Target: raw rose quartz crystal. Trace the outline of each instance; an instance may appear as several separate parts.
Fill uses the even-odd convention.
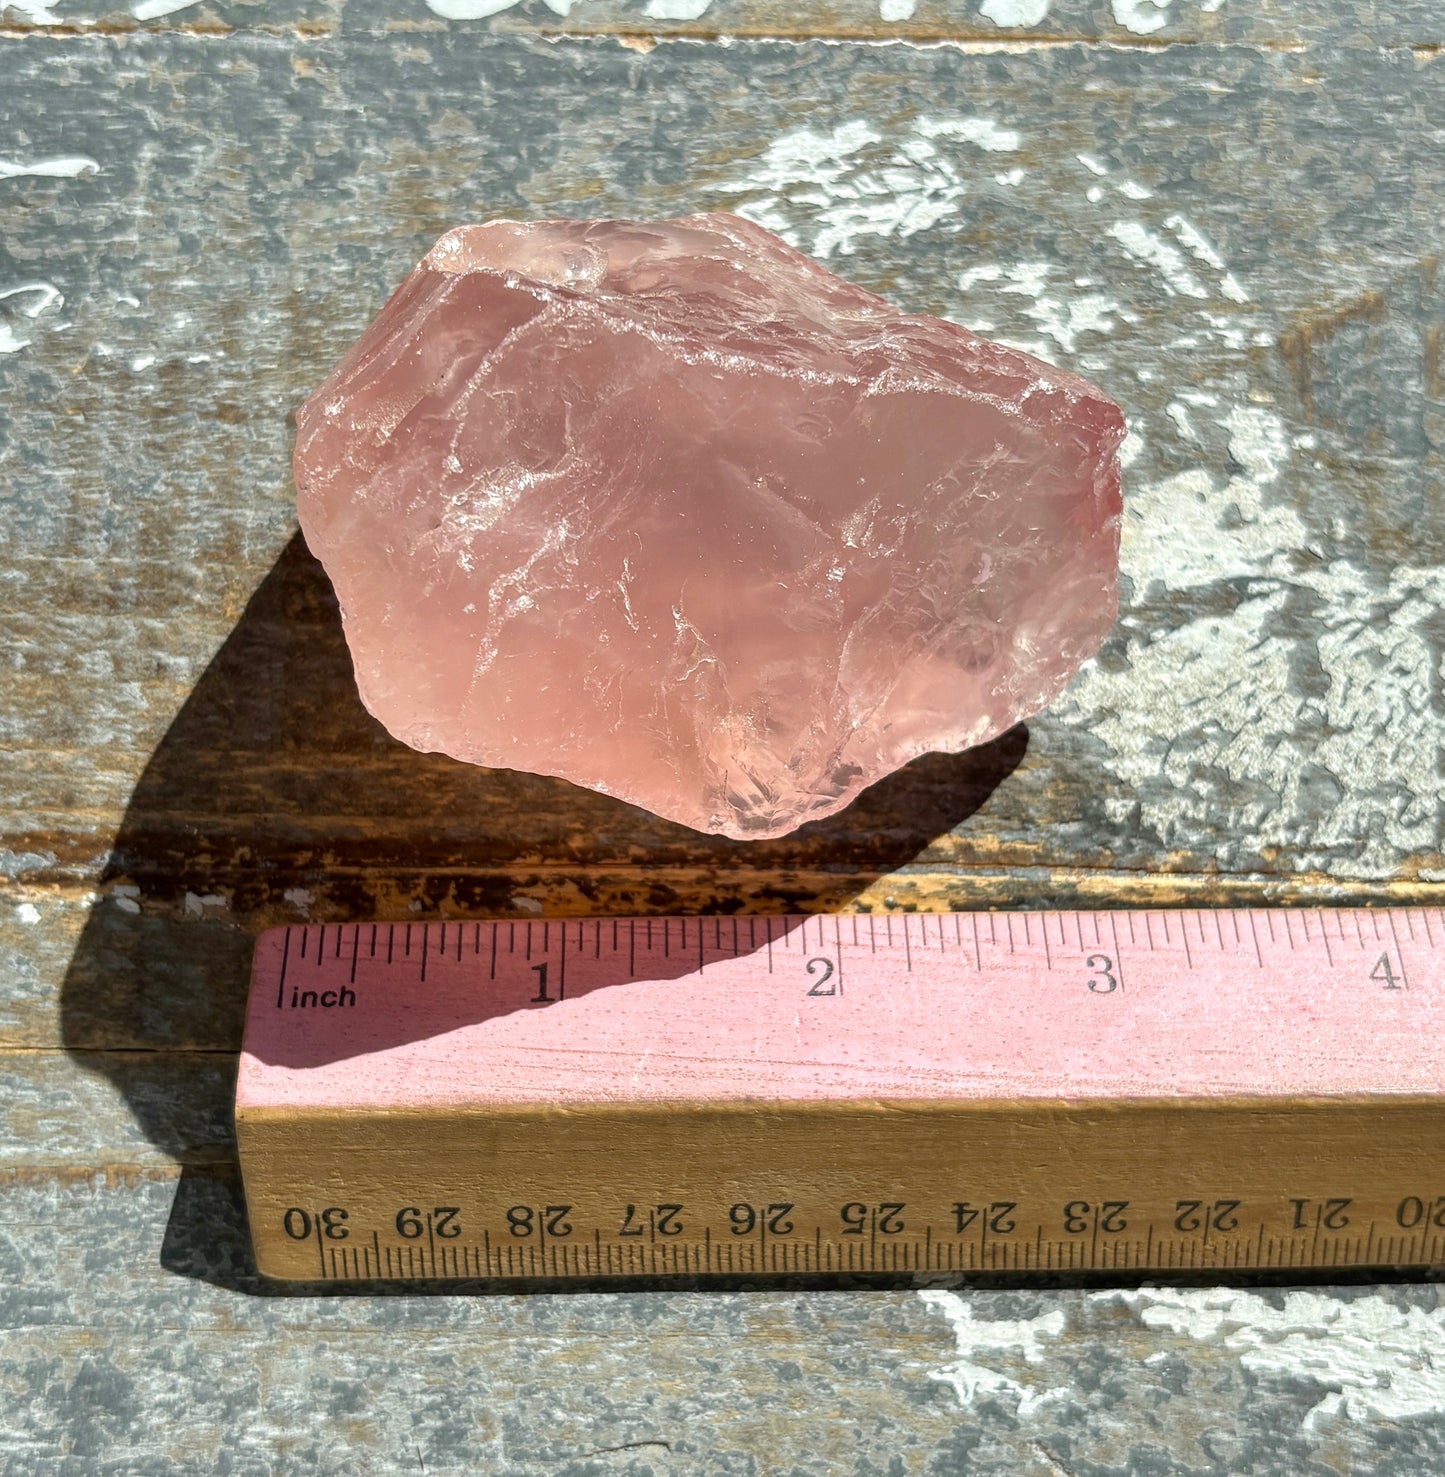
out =
[[[839,809],[863,788],[923,752],[979,745],[1047,703],[1096,648],[1115,617],[1122,413],[1089,382],[938,319],[904,313],[828,272],[759,227],[724,214],[659,221],[490,222],[443,235],[297,417],[295,473],[302,530],[335,583],[363,702],[396,737],[419,749],[567,778],[701,830],[770,838]]]

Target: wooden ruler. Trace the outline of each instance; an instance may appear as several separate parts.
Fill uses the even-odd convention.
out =
[[[505,921],[288,927],[258,940],[235,1117],[258,1267],[274,1278],[652,1277],[678,1274],[1146,1270],[1416,1266],[1445,1262],[1445,913],[1414,909],[1151,911]]]

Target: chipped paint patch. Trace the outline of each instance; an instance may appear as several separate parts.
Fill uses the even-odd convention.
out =
[[[983,116],[921,116],[900,136],[887,138],[865,119],[849,119],[826,129],[799,127],[775,137],[743,176],[726,182],[724,188],[741,192],[730,207],[816,257],[853,253],[866,237],[906,238],[955,214],[968,190],[969,161],[960,146],[989,153],[1010,152],[1021,146],[1022,134],[998,120]]]
[[[62,293],[50,283],[38,281],[0,289],[0,301],[18,299],[15,311],[32,321],[49,312],[63,308],[65,299]],[[7,323],[0,321],[0,354],[18,353],[34,341]]]
[[[1250,859],[1248,846],[1235,858],[1231,837],[1252,837],[1251,845],[1298,852],[1298,864],[1348,877],[1389,867],[1391,857],[1438,847],[1438,743],[1430,696],[1438,676],[1431,624],[1445,599],[1445,571],[1401,565],[1381,579],[1327,554],[1277,485],[1288,475],[1296,448],[1281,417],[1269,407],[1235,404],[1206,427],[1189,417],[1181,397],[1165,411],[1177,426],[1189,425],[1205,464],[1127,488],[1120,563],[1140,602],[1203,601],[1232,586],[1239,592],[1219,614],[1200,614],[1169,629],[1140,628],[1123,615],[1122,662],[1086,665],[1054,710],[1058,719],[1089,729],[1109,750],[1104,763],[1120,783],[1105,802],[1112,814],[1152,828],[1165,846],[1184,846],[1203,833],[1219,837],[1221,864]],[[1237,472],[1221,480],[1215,447],[1221,429]],[[1313,603],[1306,628],[1293,618],[1302,594]],[[1191,405],[1212,409],[1213,395],[1189,392]]]
[[[880,19],[887,22],[897,22],[906,21],[912,18],[916,10],[916,0],[880,0],[879,7]]]
[[[970,1302],[955,1292],[928,1288],[916,1294],[927,1307],[942,1314],[950,1326],[958,1358],[929,1372],[929,1378],[951,1388],[961,1407],[968,1408],[979,1396],[1002,1396],[1017,1402],[1019,1416],[1029,1416],[1047,1401],[1068,1397],[1068,1390],[1042,1387],[1006,1372],[1007,1365],[1041,1364],[1046,1356],[1045,1340],[1056,1340],[1063,1334],[1066,1324],[1064,1312],[1057,1310],[1029,1319],[976,1319]]]
[[[200,0],[141,0],[132,10],[132,15],[138,20],[144,21],[161,18],[193,7]]]
[[[99,173],[99,163],[91,157],[76,155],[35,160],[28,163],[12,160],[0,159],[0,180],[22,177],[73,178]],[[61,24],[57,16],[44,22],[31,19],[33,24]],[[26,15],[25,6],[16,6],[22,15]]]
[[[1111,0],[1112,13],[1116,22],[1134,34],[1143,35],[1152,34],[1160,30],[1168,23],[1171,0]]]
[[[1002,27],[1013,28],[1038,25],[1047,17],[1051,0],[983,0],[979,10],[983,17]]]
[[[23,902],[15,910],[15,918],[18,923],[29,925],[37,924],[40,920],[40,912],[32,903]]]
[[[302,913],[307,914],[316,901],[316,894],[311,890],[300,887],[294,887],[284,890],[283,895],[283,900]]]
[[[1184,255],[1175,245],[1137,221],[1119,221],[1111,224],[1107,232],[1135,261],[1155,267],[1169,293],[1199,299],[1207,299],[1210,295],[1204,285],[1190,270]]]
[[[1019,149],[1022,139],[1017,130],[1000,125],[996,120],[982,117],[943,118],[925,116],[919,119],[916,125],[918,133],[928,140],[943,137],[962,140],[990,152],[1011,152]]]
[[[1072,355],[1080,336],[1109,331],[1114,325],[1119,305],[1104,294],[1073,291],[1076,286],[1056,264],[1042,261],[1020,261],[1009,265],[987,264],[965,270],[957,280],[959,289],[966,294],[981,282],[998,283],[998,291],[1031,299],[1023,311],[1055,346]],[[1020,342],[998,334],[999,341],[1048,357],[1048,345]]]
[[[1333,1418],[1392,1422],[1445,1416],[1445,1309],[1401,1308],[1377,1293],[1347,1300],[1310,1291],[1286,1291],[1281,1307],[1256,1293],[1232,1289],[1175,1289],[1148,1287],[1095,1294],[1096,1299],[1125,1303],[1145,1326],[1218,1346],[1238,1355],[1241,1365],[1255,1375],[1303,1385],[1323,1386],[1327,1393],[1306,1413],[1301,1426],[1308,1431]]]
[[[710,8],[711,0],[648,0],[644,13],[649,19],[686,21],[699,19]]]
[[[1247,295],[1235,277],[1229,272],[1221,255],[1201,231],[1180,215],[1174,214],[1167,218],[1165,224],[1195,258],[1221,274],[1221,290],[1224,296],[1236,302],[1248,301]],[[1120,187],[1127,193],[1128,181]]]
[[[428,9],[444,19],[461,21],[487,18],[513,8],[521,0],[426,0]]]

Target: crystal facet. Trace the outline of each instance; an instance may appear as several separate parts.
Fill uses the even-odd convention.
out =
[[[702,830],[760,839],[838,810],[867,785],[927,750],[957,750],[986,741],[1050,701],[1102,639],[1116,613],[1121,411],[1090,383],[940,319],[907,314],[825,270],[761,228],[724,214],[661,221],[490,222],[443,235],[297,417],[295,476],[303,532],[335,583],[364,703],[398,739],[475,763],[559,775]]]

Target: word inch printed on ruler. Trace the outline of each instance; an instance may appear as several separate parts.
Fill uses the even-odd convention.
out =
[[[259,1270],[285,1279],[650,1278],[669,1275],[1232,1269],[1431,1265],[1445,1261],[1445,923],[1440,910],[1384,909],[616,919],[289,927],[259,939],[237,1093],[237,1133]]]

